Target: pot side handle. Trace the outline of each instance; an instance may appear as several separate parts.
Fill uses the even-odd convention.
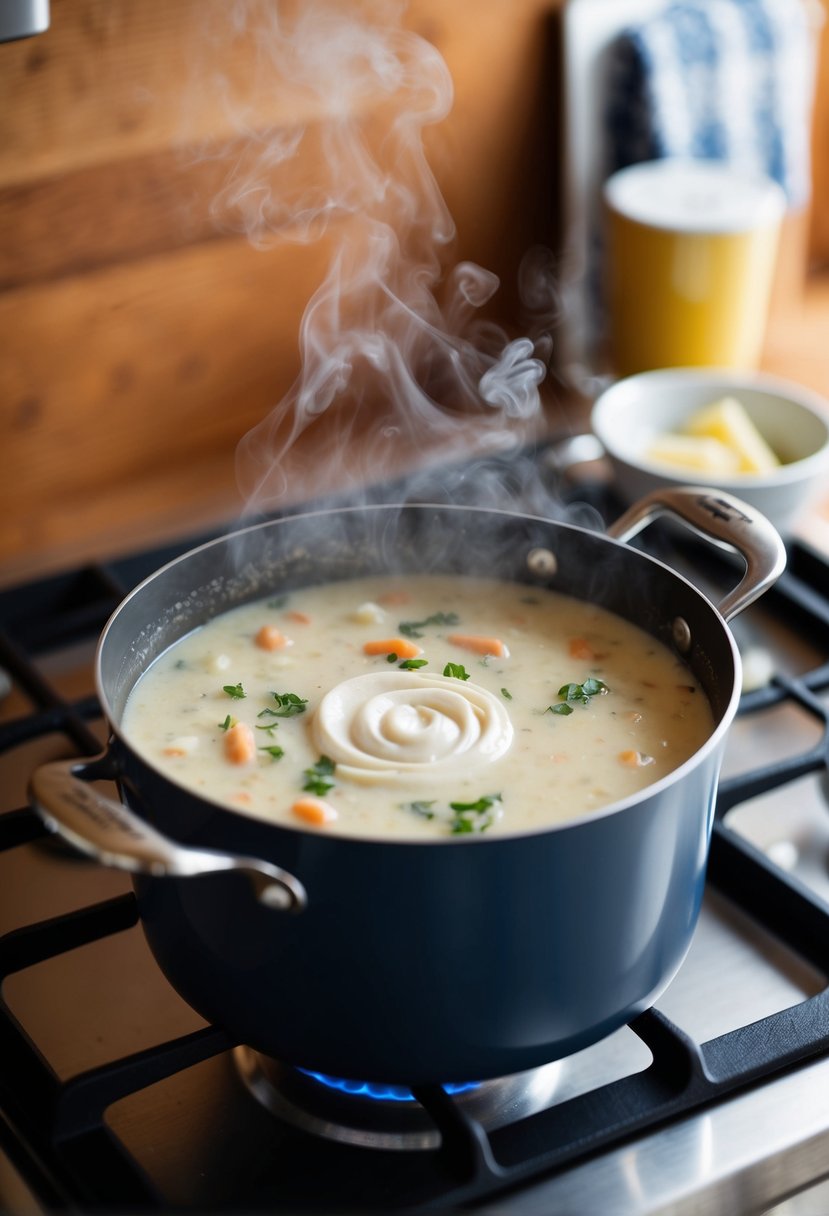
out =
[[[661,515],[671,515],[705,538],[736,551],[743,557],[746,567],[742,580],[717,606],[725,620],[730,620],[765,592],[782,574],[786,564],[786,552],[782,539],[771,523],[751,506],[727,492],[697,487],[685,487],[676,489],[665,488],[654,491],[627,510],[608,530],[608,536],[626,542]]]
[[[182,845],[166,837],[123,806],[92,788],[89,782],[109,774],[101,771],[103,756],[87,761],[71,760],[52,762],[37,769],[30,779],[29,790],[32,805],[49,830],[57,833],[75,848],[109,867],[157,877],[193,877],[219,871],[239,871],[247,876],[260,903],[274,910],[300,912],[307,904],[307,894],[302,884],[291,874],[264,860]]]

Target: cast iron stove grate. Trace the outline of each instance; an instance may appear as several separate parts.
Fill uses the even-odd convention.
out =
[[[652,1063],[644,1070],[488,1133],[439,1086],[413,1091],[440,1129],[443,1144],[435,1151],[384,1153],[329,1142],[290,1128],[280,1128],[272,1162],[229,1207],[251,1210],[423,1210],[479,1204],[701,1109],[724,1097],[821,1057],[829,1050],[829,986],[794,1006],[700,1043],[654,1008],[637,1018],[629,1027],[652,1052]],[[122,1057],[68,1079],[59,1079],[6,1002],[0,999],[0,1146],[47,1208],[151,1211],[169,1208],[168,1202],[104,1119],[112,1103],[234,1048],[223,1028],[211,1026]],[[0,755],[46,733],[61,733],[71,751],[88,755],[100,749],[89,723],[101,715],[95,696],[67,702],[40,672],[36,658],[59,644],[93,639],[128,589],[190,544],[157,550],[0,592],[0,663],[33,704],[32,712],[0,725]],[[723,822],[727,811],[748,799],[825,769],[829,752],[827,709],[818,696],[829,688],[829,661],[795,678],[776,676],[766,688],[742,696],[741,716],[784,702],[795,702],[820,724],[821,742],[804,753],[721,782],[707,882],[827,978],[829,974],[829,904]],[[0,980],[78,947],[126,930],[137,923],[135,899],[127,894],[13,931],[0,940]],[[829,570],[824,558],[797,541],[790,548],[788,570],[763,604],[829,655]],[[32,810],[22,806],[0,815],[0,851],[11,850],[47,835]]]

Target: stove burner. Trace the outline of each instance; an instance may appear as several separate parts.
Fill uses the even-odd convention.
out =
[[[425,1110],[405,1086],[348,1081],[289,1066],[242,1045],[232,1052],[244,1085],[267,1110],[289,1123],[327,1139],[359,1146],[390,1150],[435,1149],[441,1144],[440,1133]],[[562,1062],[554,1062],[540,1068],[502,1078],[476,1083],[447,1084],[444,1088],[487,1130],[527,1117],[549,1105],[559,1079]]]
[[[417,1101],[408,1087],[383,1083],[364,1082],[335,1077],[315,1071],[298,1068],[299,1072],[314,1079],[326,1087],[349,1094],[376,1100],[385,1100],[407,1102]],[[443,1088],[447,1094],[454,1095],[476,1089],[480,1086],[481,1082],[469,1082],[465,1083],[446,1083]]]

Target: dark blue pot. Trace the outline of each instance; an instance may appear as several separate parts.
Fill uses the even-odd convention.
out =
[[[136,880],[142,922],[152,951],[172,984],[193,1008],[253,1048],[293,1064],[345,1077],[413,1084],[478,1079],[525,1070],[588,1046],[651,1005],[676,972],[690,944],[701,901],[717,777],[728,725],[736,710],[739,661],[732,637],[717,609],[696,589],[664,564],[609,538],[551,521],[468,508],[408,506],[296,516],[197,549],[154,575],[125,601],[106,628],[99,650],[99,689],[114,731],[109,764],[117,768],[126,803],[178,844],[248,855],[277,864],[300,881],[308,906],[294,916],[258,904],[246,877],[234,872],[182,879],[142,877]],[[688,763],[640,795],[578,822],[529,835],[408,843],[350,839],[274,825],[223,808],[170,782],[134,753],[118,728],[126,697],[149,662],[184,634],[231,605],[279,590],[387,569],[460,571],[546,585],[610,608],[672,646],[677,617],[687,623],[691,641],[686,657],[710,699],[717,727],[706,744]]]

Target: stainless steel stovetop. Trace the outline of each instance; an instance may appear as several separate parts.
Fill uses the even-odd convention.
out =
[[[423,1104],[329,1089],[313,1078],[270,1089],[277,1066],[261,1068],[218,1027],[206,1026],[172,991],[145,946],[127,879],[71,856],[44,835],[26,806],[25,779],[43,759],[90,750],[105,733],[94,696],[91,665],[98,630],[123,594],[171,554],[145,553],[0,593],[1,659],[13,686],[0,705],[0,971],[4,977],[0,1017],[0,1208],[16,1214],[54,1209],[99,1210],[364,1211],[472,1209],[553,1215],[769,1212],[814,1216],[829,1208],[829,1090],[829,790],[826,765],[829,704],[829,565],[807,545],[792,543],[789,570],[777,588],[733,625],[756,688],[745,693],[726,756],[704,909],[690,954],[657,1008],[601,1043],[529,1079],[497,1089],[493,1101],[418,1092]],[[683,543],[680,562],[707,588],[731,577],[728,567]],[[675,538],[667,534],[657,542],[674,552]]]

